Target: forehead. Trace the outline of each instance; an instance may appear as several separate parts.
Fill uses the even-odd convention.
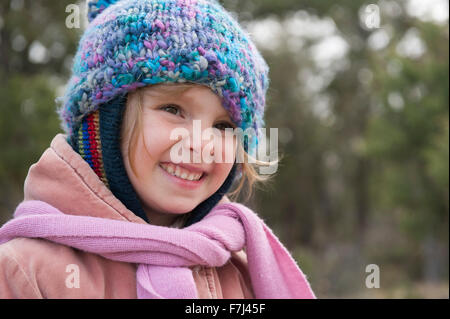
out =
[[[210,91],[209,87],[203,85],[193,84],[185,84],[171,83],[169,84],[161,84],[148,86],[143,88],[142,90],[144,94],[155,98],[178,97],[183,98],[188,98],[194,96],[200,92],[205,94],[208,89]]]

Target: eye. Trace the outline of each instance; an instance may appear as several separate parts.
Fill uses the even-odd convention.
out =
[[[226,130],[224,129],[229,128],[234,129],[234,125],[228,122],[222,122],[217,124],[214,126],[220,130]]]
[[[169,104],[161,107],[160,109],[165,111],[169,113],[171,113],[175,115],[180,115],[181,113],[181,108],[177,105],[173,104]]]

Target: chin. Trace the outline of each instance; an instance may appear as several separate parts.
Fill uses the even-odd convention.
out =
[[[164,206],[164,210],[168,212],[168,213],[177,214],[183,214],[191,212],[199,203],[194,202],[191,200],[187,201],[178,201],[180,202],[175,201],[166,206]]]

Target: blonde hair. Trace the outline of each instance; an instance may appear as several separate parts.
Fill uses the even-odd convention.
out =
[[[127,154],[130,161],[131,168],[136,176],[138,176],[134,167],[132,158],[139,134],[142,132],[142,90],[147,90],[160,96],[179,96],[191,88],[200,84],[188,82],[184,83],[172,83],[168,83],[158,84],[137,89],[137,90],[128,94],[127,100],[127,106],[124,115],[121,130],[121,144],[127,142]],[[258,160],[252,157],[245,151],[241,141],[238,141],[238,154],[242,154],[243,158],[238,165],[238,170],[242,173],[242,177],[239,182],[235,190],[226,194],[231,200],[235,201],[242,193],[245,188],[246,192],[245,201],[249,200],[252,194],[253,190],[257,183],[266,182],[274,175],[262,175],[257,172],[257,167],[262,166],[270,166],[278,164],[279,160],[268,162]],[[138,103],[128,103],[132,99],[136,98],[136,94],[138,99]]]

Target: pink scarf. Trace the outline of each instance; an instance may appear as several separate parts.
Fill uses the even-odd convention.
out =
[[[0,228],[0,244],[17,237],[42,238],[88,252],[98,254],[108,259],[139,264],[137,271],[137,298],[164,298],[177,299],[186,298],[190,299],[197,298],[196,286],[189,266],[200,265],[215,267],[223,266],[230,257],[230,251],[240,251],[245,245],[252,285],[256,299],[283,299],[316,298],[306,278],[289,253],[268,227],[255,213],[245,206],[237,203],[219,204],[201,221],[183,229],[164,227],[95,217],[68,215],[63,213],[54,207],[42,201],[24,201],[15,209],[14,218]]]

